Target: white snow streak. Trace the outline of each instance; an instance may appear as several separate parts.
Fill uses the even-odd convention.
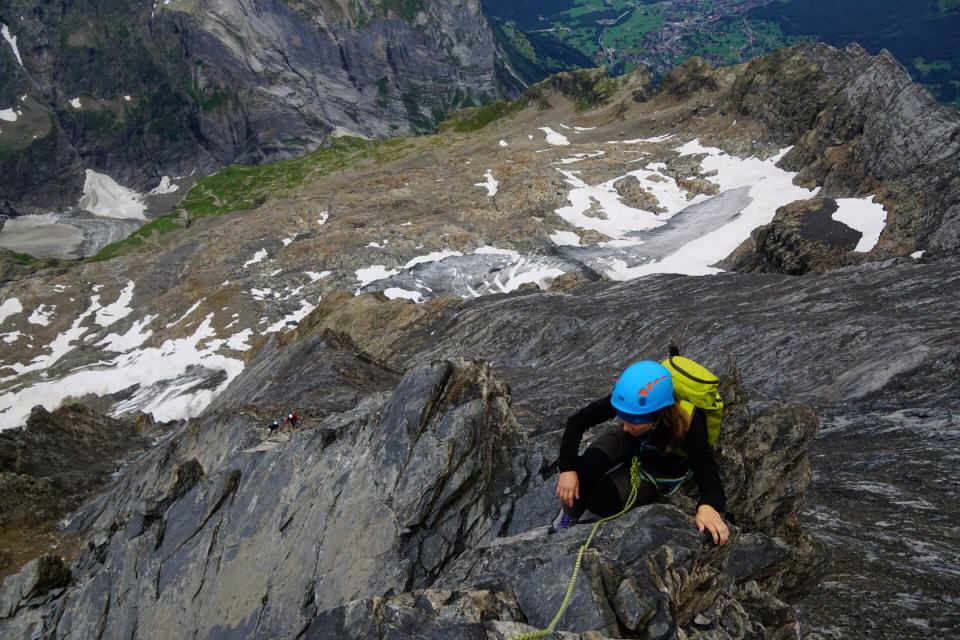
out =
[[[0,33],[4,39],[8,42],[17,60],[22,67],[24,66],[17,44],[17,37],[12,35],[7,25],[5,24],[0,24]]]
[[[499,182],[493,177],[492,170],[488,169],[484,175],[487,181],[480,183],[475,183],[474,186],[483,187],[487,188],[487,195],[491,197],[497,194]]]
[[[23,307],[17,298],[7,298],[0,305],[0,325],[6,320],[6,318],[12,315],[17,314],[23,311]]]
[[[318,306],[310,303],[305,300],[300,300],[301,307],[270,326],[263,333],[271,333],[289,329],[290,324],[296,325]]]
[[[134,219],[145,220],[144,212],[146,208],[143,198],[140,194],[117,183],[110,176],[87,169],[83,192],[78,204],[79,208],[101,217],[115,219]]]
[[[400,271],[393,269],[388,269],[383,265],[373,265],[363,269],[359,269],[355,271],[357,279],[360,281],[360,289],[374,281],[386,278],[400,273]]]
[[[384,289],[384,293],[388,299],[408,299],[416,303],[421,303],[423,294],[421,292],[405,290],[405,289],[394,287]]]
[[[838,210],[832,214],[832,219],[842,223],[862,234],[857,246],[852,250],[856,252],[868,252],[875,247],[886,224],[887,214],[882,205],[873,201],[871,195],[864,198],[836,199]]]
[[[170,177],[165,175],[161,179],[160,184],[148,193],[151,195],[156,195],[173,193],[179,190],[179,186],[172,182]]]
[[[242,268],[245,268],[254,264],[256,264],[264,260],[268,255],[266,249],[260,249],[248,260],[242,265]]]
[[[133,310],[129,305],[132,300],[135,283],[131,279],[122,291],[115,302],[98,310],[94,321],[102,327],[108,327],[130,314]]]
[[[540,127],[539,130],[546,132],[546,142],[551,145],[558,146],[565,146],[570,144],[567,137],[555,131],[549,127]]]
[[[463,254],[457,251],[449,250],[443,250],[416,257],[408,261],[403,267],[403,269],[409,269],[418,264],[438,261],[451,256],[462,256]]]
[[[0,119],[9,122],[14,122],[18,119],[18,115],[16,111],[12,108],[0,110]]]
[[[56,307],[54,306],[47,308],[45,304],[40,304],[28,318],[28,322],[43,326],[48,326],[50,323],[50,319]]]
[[[164,328],[170,328],[178,324],[185,319],[196,310],[205,299],[205,297],[198,300],[189,308],[178,318],[172,322],[168,323]]]
[[[153,334],[153,330],[142,331],[158,316],[154,315],[147,315],[142,319],[134,323],[127,332],[123,334],[111,333],[97,343],[97,346],[103,346],[105,350],[121,353],[129,351],[140,346]]]

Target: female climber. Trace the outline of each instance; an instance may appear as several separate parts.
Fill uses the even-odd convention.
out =
[[[560,472],[556,492],[563,506],[549,529],[551,534],[577,523],[586,509],[601,517],[613,515],[623,510],[631,490],[631,459],[637,455],[641,469],[641,481],[635,505],[648,504],[679,489],[692,476],[700,491],[695,520],[700,533],[707,532],[715,544],[725,544],[730,536],[722,515],[725,505],[725,497],[718,470],[708,438],[707,422],[703,410],[694,408],[690,414],[674,394],[673,380],[670,370],[655,361],[642,361],[633,364],[622,373],[611,394],[586,406],[568,419],[561,443],[559,459]],[[594,439],[582,455],[577,454],[585,429],[617,417],[622,425],[603,432]]]

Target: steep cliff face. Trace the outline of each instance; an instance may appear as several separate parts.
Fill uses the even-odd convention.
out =
[[[253,162],[302,154],[330,135],[348,131],[367,136],[405,135],[429,130],[451,109],[496,97],[493,36],[476,0],[445,2],[423,0],[354,2],[257,0],[177,0],[153,4],[123,0],[107,3],[78,3],[55,9],[17,0],[0,7],[0,20],[17,43],[3,41],[0,50],[0,110],[12,109],[0,126],[0,191],[6,215],[44,212],[76,205],[84,183],[84,168],[107,174],[123,185],[146,193],[158,185],[161,177],[208,173],[229,162]]]

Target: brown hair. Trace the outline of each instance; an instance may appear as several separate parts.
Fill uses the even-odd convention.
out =
[[[680,399],[675,396],[675,403],[667,407],[663,408],[660,412],[659,422],[665,427],[663,445],[664,443],[667,453],[681,447],[691,423],[691,417],[680,405]]]

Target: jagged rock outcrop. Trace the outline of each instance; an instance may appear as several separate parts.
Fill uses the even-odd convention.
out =
[[[515,511],[528,495],[542,495],[557,452],[550,438],[531,440],[514,417],[508,385],[483,362],[459,359],[439,360],[412,367],[389,394],[365,386],[378,376],[385,383],[393,374],[357,352],[351,342],[329,331],[284,345],[272,340],[216,406],[128,467],[112,490],[83,508],[71,525],[87,542],[67,571],[53,560],[30,566],[4,582],[0,630],[5,636],[174,638],[197,634],[209,637],[506,637],[522,629],[546,624],[557,606],[586,526],[547,538],[542,519],[507,539],[498,536],[522,520]],[[768,525],[769,538],[752,538],[768,560],[741,564],[735,577],[726,571],[738,537],[723,548],[703,542],[687,512],[669,504],[641,508],[608,527],[588,557],[564,627],[571,632],[597,631],[608,637],[663,637],[679,627],[692,637],[753,637],[765,628],[795,628],[796,616],[777,617],[776,587],[763,591],[751,577],[778,573],[798,555],[789,542],[771,537],[780,530]],[[773,470],[801,460],[814,429],[796,430],[792,420],[808,420],[802,410],[786,408],[753,437],[767,439],[774,433],[794,440],[744,463],[760,465],[729,482],[756,482],[752,492],[730,487],[745,513],[791,515],[809,478],[809,469],[798,462],[796,479],[775,481]],[[261,407],[288,401],[297,393],[308,398],[303,423],[296,431],[266,436]],[[290,396],[284,397],[280,385],[250,386],[281,370],[304,383]],[[747,423],[730,431],[731,447],[741,451],[754,430]],[[736,599],[751,584],[753,615]],[[344,394],[349,387],[365,391],[351,404]],[[733,421],[756,420],[743,409]],[[792,481],[790,497],[777,491]]]
[[[138,455],[155,440],[166,433],[170,425],[158,425],[148,416],[143,415],[123,420],[113,419],[80,405],[69,405],[51,413],[37,406],[23,428],[0,431],[0,552],[0,576],[6,575],[43,550],[73,545],[72,537],[58,530],[58,522],[107,485],[116,471],[128,460]]]
[[[808,187],[821,186],[820,196],[835,198],[874,195],[891,211],[874,255],[904,255],[918,248],[937,253],[955,253],[960,246],[960,184],[955,177],[960,150],[960,114],[956,109],[937,103],[924,88],[913,83],[907,71],[886,50],[874,57],[855,44],[841,50],[820,44],[809,44],[776,52],[748,63],[724,95],[723,109],[733,117],[747,117],[763,122],[775,138],[794,147],[780,166],[799,172],[797,183]]]
[[[831,218],[831,214],[837,210],[837,201],[827,198],[816,198],[806,201],[799,201],[781,208],[771,223],[755,229],[748,240],[718,266],[725,269],[743,272],[767,272],[800,275],[811,272],[821,272],[842,266],[849,261],[850,252],[857,247],[860,236],[858,232]]]

